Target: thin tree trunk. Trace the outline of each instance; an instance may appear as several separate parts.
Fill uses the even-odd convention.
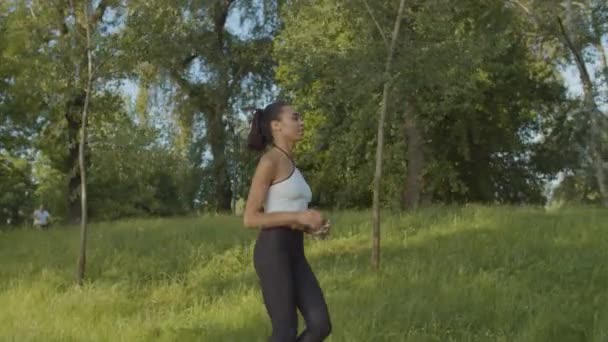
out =
[[[229,212],[231,208],[232,192],[229,175],[228,164],[226,158],[226,153],[225,149],[226,143],[226,135],[224,122],[222,118],[223,109],[219,108],[213,113],[207,114],[210,129],[208,133],[213,157],[212,173],[214,178],[215,186],[215,192],[216,210],[220,212]]]
[[[71,97],[68,103],[66,115],[68,140],[68,154],[66,164],[66,169],[68,177],[67,192],[67,206],[68,220],[73,223],[77,223],[80,216],[77,191],[79,186],[80,178],[78,169],[79,141],[78,134],[82,123],[79,120],[86,95],[79,91]],[[79,61],[74,61],[74,83],[77,88],[80,83],[81,69]],[[69,15],[75,18],[77,14],[73,0],[69,0],[67,3]],[[76,29],[70,36],[70,40],[71,48],[75,51],[77,46],[76,41]],[[65,27],[65,34],[69,32],[67,24],[64,23]]]
[[[79,223],[81,214],[81,206],[79,202],[80,197],[78,193],[80,184],[79,161],[79,134],[82,124],[81,120],[84,103],[86,95],[85,89],[78,89],[70,98],[66,107],[65,119],[67,124],[68,152],[64,166],[61,170],[67,175],[67,193],[65,204],[68,222]],[[103,16],[108,6],[107,0],[100,0],[97,6],[97,10],[86,20],[92,28]],[[76,88],[81,84],[81,65],[87,62],[79,59],[74,62],[74,82]],[[64,3],[67,7],[68,15],[75,18],[77,14],[75,8],[75,0],[70,0]],[[69,38],[71,47],[75,51],[77,47],[78,30],[75,27]],[[62,35],[68,35],[70,31],[68,26],[64,20],[59,27],[59,33]],[[97,65],[96,71],[104,64],[103,63]],[[85,151],[87,150],[87,146],[85,146]]]
[[[424,145],[423,137],[416,119],[411,111],[406,113],[405,122],[405,130],[407,141],[407,167],[405,184],[405,188],[403,194],[403,201],[402,205],[404,210],[412,209],[416,209],[420,206],[422,187],[422,175],[425,167],[424,150]]]
[[[226,153],[227,135],[225,121],[223,117],[229,109],[229,101],[231,94],[229,82],[230,77],[226,63],[228,59],[225,41],[225,27],[230,8],[235,0],[223,0],[218,2],[215,14],[215,24],[214,28],[217,36],[217,44],[218,50],[223,59],[219,74],[224,83],[217,85],[222,88],[218,93],[217,103],[213,108],[213,113],[208,114],[211,131],[209,132],[210,142],[213,158],[213,173],[215,180],[215,188],[216,210],[222,212],[231,212],[232,191]]]
[[[600,142],[601,136],[599,119],[601,114],[594,98],[594,87],[584,60],[581,54],[575,46],[569,36],[560,17],[557,17],[558,24],[564,41],[574,57],[583,86],[584,94],[584,102],[586,111],[590,116],[590,143],[591,157],[596,180],[597,181],[603,207],[608,207],[608,188],[606,184],[606,178],[604,168],[604,163],[601,152]]]
[[[600,53],[602,64],[602,73],[604,76],[604,81],[607,85],[608,83],[608,58],[606,55],[606,50],[604,50],[604,46],[602,44],[602,40],[598,36],[595,46],[598,50]]]
[[[608,58],[605,51],[601,41],[601,37],[599,35],[595,44],[597,50],[599,51],[600,55],[601,66],[602,74],[604,78],[604,82],[607,86],[608,84]]]
[[[372,269],[375,271],[379,270],[380,262],[380,188],[382,173],[382,159],[384,139],[384,126],[388,103],[389,91],[390,93],[392,64],[394,53],[402,19],[402,15],[405,4],[405,0],[401,0],[396,18],[392,35],[391,44],[387,52],[387,56],[384,74],[384,82],[383,93],[378,124],[377,140],[376,159],[375,172],[373,184],[373,225],[372,234],[373,238],[372,247]]]
[[[600,55],[601,71],[604,78],[605,85],[608,85],[608,57],[602,43],[602,27],[601,29],[602,24],[598,19],[598,17],[592,14],[591,17],[591,25],[594,36],[594,44]]]
[[[69,102],[65,117],[67,122],[67,128],[66,132],[68,136],[68,154],[65,163],[65,170],[67,174],[67,191],[66,204],[68,221],[72,223],[78,223],[80,216],[80,208],[78,191],[79,191],[80,182],[79,165],[78,167],[80,142],[79,141],[79,132],[81,128],[81,124],[80,119],[76,116],[81,116],[83,107],[85,94],[78,94]]]
[[[92,66],[91,40],[90,33],[88,0],[84,6],[85,27],[86,35],[87,65],[87,74],[86,92],[82,116],[79,153],[79,161],[81,185],[81,224],[80,247],[76,279],[78,285],[82,285],[84,280],[86,260],[87,223],[87,197],[86,176],[85,157],[84,150],[87,139],[87,119],[92,87],[92,79],[93,75]]]

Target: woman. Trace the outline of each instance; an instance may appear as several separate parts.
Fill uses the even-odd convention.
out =
[[[253,118],[248,144],[251,149],[259,151],[267,150],[260,159],[253,177],[244,214],[244,225],[249,228],[260,228],[254,251],[254,266],[260,282],[264,302],[272,324],[271,342],[313,342],[322,341],[330,334],[331,324],[326,303],[318,282],[305,257],[303,245],[303,233],[308,232],[315,233],[327,228],[322,216],[318,211],[307,209],[313,193],[295,164],[292,154],[295,143],[302,137],[303,125],[301,116],[289,105],[283,102],[277,102],[256,111]],[[306,323],[306,329],[297,337],[297,309],[299,309]]]

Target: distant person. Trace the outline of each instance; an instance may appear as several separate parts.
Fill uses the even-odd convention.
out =
[[[271,342],[321,342],[331,333],[331,324],[328,310],[321,288],[304,254],[303,234],[325,232],[329,227],[320,212],[307,208],[312,196],[311,190],[292,158],[292,153],[295,143],[301,139],[304,129],[301,115],[285,102],[277,102],[255,111],[248,139],[249,148],[258,151],[266,150],[260,159],[253,177],[244,212],[244,225],[249,228],[260,228],[254,250],[254,266],[259,279],[264,303],[272,324]],[[306,323],[306,329],[297,338],[297,309],[299,309]]]
[[[49,212],[45,209],[44,205],[40,205],[39,209],[35,210],[33,214],[34,221],[34,225],[35,227],[39,227],[44,230],[48,229],[48,228],[50,224],[50,216]]]

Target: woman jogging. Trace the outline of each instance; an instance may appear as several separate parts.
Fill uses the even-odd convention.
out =
[[[272,324],[271,342],[322,342],[331,333],[331,324],[327,306],[321,288],[304,254],[303,233],[318,233],[329,227],[319,212],[307,208],[312,196],[311,189],[296,166],[292,156],[294,145],[302,137],[303,129],[302,117],[288,104],[283,102],[276,102],[255,111],[248,140],[249,148],[258,151],[265,151],[259,161],[251,184],[244,214],[244,225],[249,228],[260,228],[254,251],[254,266],[260,282],[264,303]],[[306,323],[306,329],[297,337],[297,309],[299,309]]]

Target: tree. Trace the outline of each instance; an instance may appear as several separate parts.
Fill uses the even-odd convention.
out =
[[[584,106],[586,111],[590,117],[590,156],[595,173],[597,185],[600,193],[603,206],[608,207],[608,186],[605,173],[605,165],[601,143],[602,138],[601,131],[601,127],[605,125],[603,115],[598,107],[594,97],[595,92],[593,83],[591,80],[589,72],[585,62],[579,50],[577,49],[567,31],[561,19],[558,16],[557,20],[565,43],[568,47],[574,57],[580,76],[583,85],[584,93]]]
[[[602,1],[590,0],[581,2],[563,1],[558,7],[552,2],[538,0],[514,0],[510,2],[522,11],[533,26],[535,32],[543,40],[563,51],[550,62],[557,64],[567,63],[571,62],[576,66],[583,89],[582,111],[579,111],[577,120],[589,122],[585,126],[588,133],[588,139],[581,148],[581,164],[588,164],[593,171],[595,187],[599,190],[601,202],[604,206],[608,206],[608,186],[606,176],[606,164],[604,160],[605,148],[605,137],[602,131],[607,127],[605,115],[600,110],[598,104],[599,87],[596,83],[600,83],[604,80],[608,80],[606,57],[602,42],[602,38],[608,31],[605,20],[608,15],[608,6]],[[594,59],[599,63],[600,75],[595,83],[591,78],[590,66]],[[596,49],[595,53],[588,53],[592,49]]]
[[[230,156],[226,146],[232,146],[231,130],[237,110],[247,99],[263,92],[271,84],[272,70],[272,61],[270,57],[271,39],[274,30],[273,12],[277,6],[274,1],[242,1],[224,0],[182,3],[161,0],[151,1],[134,1],[127,21],[128,29],[123,43],[140,51],[136,58],[141,62],[147,62],[153,65],[160,81],[169,80],[178,86],[175,99],[179,104],[177,112],[183,139],[189,142],[193,167],[198,169],[205,166],[204,153],[209,151],[211,155],[210,178],[214,184],[212,191],[208,192],[215,208],[221,211],[230,210],[233,197],[229,162]],[[232,15],[239,16],[253,24],[250,37],[243,38],[227,29],[227,20]]]
[[[384,72],[384,82],[382,99],[378,121],[377,145],[376,154],[376,162],[373,189],[373,224],[372,263],[372,269],[378,270],[380,266],[380,184],[382,176],[382,155],[384,144],[384,127],[389,98],[389,93],[391,89],[392,64],[395,53],[396,43],[399,37],[399,35],[405,0],[401,0],[396,16],[394,27],[391,37],[391,42],[388,48]]]
[[[15,97],[19,99],[21,115],[31,118],[34,126],[36,147],[46,155],[53,167],[66,176],[66,211],[70,221],[77,222],[80,217],[79,191],[80,179],[78,160],[81,115],[84,104],[86,77],[84,77],[87,63],[85,30],[83,16],[73,9],[84,1],[63,1],[23,2],[19,1],[12,4],[12,9],[7,18],[7,40],[12,43],[8,60],[13,68],[11,89]],[[115,51],[111,49],[112,34],[108,31],[112,21],[105,15],[109,8],[118,10],[119,0],[103,0],[88,3],[97,4],[90,15],[91,34],[96,55],[99,62],[93,72],[94,81],[111,79],[113,64],[110,60]],[[96,96],[108,98],[107,93],[97,92],[103,84],[94,90]]]
[[[93,75],[92,47],[91,40],[89,16],[89,2],[84,3],[84,23],[86,35],[87,71],[86,70],[87,77],[84,103],[82,113],[80,134],[79,155],[79,162],[81,197],[81,217],[80,221],[81,225],[80,248],[78,263],[77,274],[76,278],[79,285],[82,285],[84,279],[86,260],[87,223],[87,183],[85,161],[85,155],[84,151],[87,141],[87,128],[89,104],[91,96]]]
[[[542,176],[535,162],[532,137],[539,131],[538,125],[563,99],[564,87],[558,83],[555,68],[541,63],[530,51],[526,31],[515,25],[517,12],[498,0],[489,2],[465,1],[455,5],[448,0],[406,3],[403,39],[399,39],[394,62],[393,88],[386,124],[382,187],[381,205],[393,208],[414,208],[422,203],[475,201],[489,203],[542,202]],[[285,7],[283,18],[286,26],[275,42],[275,57],[278,62],[277,77],[280,86],[306,114],[308,132],[300,148],[300,165],[310,176],[316,204],[343,207],[367,207],[372,204],[373,190],[369,180],[373,179],[375,135],[369,127],[375,125],[373,116],[383,92],[382,70],[386,55],[386,46],[378,27],[388,27],[396,6],[369,2],[348,3],[337,0],[325,0],[312,5],[295,2]],[[370,9],[377,23],[370,19]]]
[[[33,199],[35,187],[32,181],[32,175],[31,166],[26,159],[13,157],[4,152],[0,152],[0,226],[7,225],[17,225],[22,223],[27,220],[34,207]]]

